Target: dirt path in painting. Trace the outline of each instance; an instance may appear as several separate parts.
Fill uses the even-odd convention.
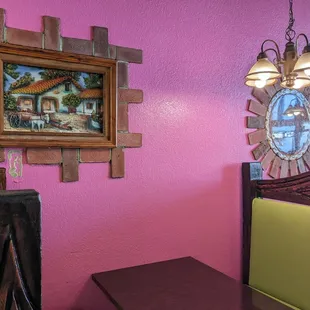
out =
[[[73,133],[94,133],[92,134],[100,133],[99,131],[93,130],[87,128],[87,120],[89,116],[73,113],[68,114],[66,113],[53,113],[50,117],[50,122],[45,124],[43,129],[40,129],[40,132],[44,132]],[[24,124],[17,128],[12,128],[9,123],[7,114],[4,119],[4,128],[6,131],[27,132],[31,131],[38,132],[38,129],[36,125],[34,130],[31,130],[31,125],[30,120],[28,123]],[[53,124],[53,120],[62,125],[67,125],[70,130],[63,129],[52,125]]]

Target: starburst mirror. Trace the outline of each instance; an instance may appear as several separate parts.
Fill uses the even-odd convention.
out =
[[[309,87],[301,91],[294,89],[283,88],[278,84],[271,86],[267,86],[261,89],[255,87],[252,93],[253,99],[248,100],[248,111],[256,115],[247,117],[247,128],[255,130],[248,133],[248,140],[250,145],[256,145],[252,152],[254,159],[261,161],[262,167],[271,177],[275,178],[293,176],[310,170],[310,151],[309,147],[310,143],[310,91]]]

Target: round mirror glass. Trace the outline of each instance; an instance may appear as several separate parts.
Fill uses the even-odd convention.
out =
[[[273,151],[282,159],[291,160],[300,158],[308,149],[310,142],[310,137],[309,132],[310,128],[309,115],[309,103],[303,94],[296,90],[284,89],[275,94],[269,105],[266,118],[266,122],[267,138]]]

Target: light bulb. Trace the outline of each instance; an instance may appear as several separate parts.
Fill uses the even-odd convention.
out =
[[[305,71],[304,69],[304,73],[309,76],[310,76],[310,69],[306,69]]]
[[[258,76],[259,79],[265,81],[269,79],[270,77],[270,73],[259,73]]]
[[[295,114],[293,115],[297,116],[301,113],[297,111],[292,113]]]
[[[255,86],[258,88],[264,88],[262,87],[266,86],[266,80],[256,80],[255,82]]]
[[[293,87],[294,89],[298,89],[302,87],[303,83],[303,81],[299,79],[296,79],[294,82],[294,86]]]

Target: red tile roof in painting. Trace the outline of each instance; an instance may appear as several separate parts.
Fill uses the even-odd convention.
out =
[[[81,99],[102,99],[103,95],[103,93],[102,89],[96,88],[92,89],[87,89],[82,91],[79,96],[80,96]]]
[[[81,84],[80,86],[77,81],[76,81],[70,77],[61,77],[56,79],[48,80],[42,80],[29,85],[29,86],[24,87],[16,89],[10,92],[13,94],[40,94],[49,90],[53,88],[66,81],[70,81],[80,90],[82,90]]]

